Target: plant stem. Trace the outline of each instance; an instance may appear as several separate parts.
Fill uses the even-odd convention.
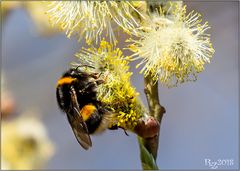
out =
[[[165,114],[165,109],[160,103],[158,91],[158,82],[154,81],[154,80],[150,75],[146,77],[145,77],[144,81],[145,87],[144,89],[148,103],[149,111],[150,115],[157,119],[160,125],[159,128],[159,132],[157,136],[150,138],[143,139],[144,145],[148,151],[152,154],[155,160],[156,160],[157,156],[158,146],[160,131],[161,122],[163,117],[164,112]]]
[[[158,169],[156,162],[158,150],[159,139],[161,122],[163,117],[163,115],[165,112],[165,107],[161,106],[158,94],[158,82],[154,81],[150,74],[149,76],[145,77],[144,80],[144,89],[148,104],[149,111],[149,115],[153,117],[155,121],[159,123],[159,126],[154,128],[158,128],[157,133],[155,136],[146,138],[140,137],[138,137],[138,140],[140,148],[140,155],[142,164],[142,168],[145,170],[151,170]]]

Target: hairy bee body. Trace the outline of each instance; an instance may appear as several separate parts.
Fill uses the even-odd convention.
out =
[[[97,76],[98,75],[94,73],[90,74],[86,72],[76,69],[71,69],[66,72],[63,75],[58,81],[56,91],[56,95],[58,104],[61,110],[65,112],[67,116],[69,122],[78,141],[83,148],[87,149],[92,146],[92,143],[89,134],[92,134],[96,132],[99,132],[107,128],[108,128],[108,113],[102,106],[101,102],[97,100],[97,86],[102,83],[102,80],[98,80]]]
[[[69,108],[71,96],[70,93],[70,89],[71,85],[76,91],[77,89],[76,93],[78,100],[80,108],[89,103],[97,103],[96,94],[96,90],[97,86],[96,83],[89,78],[89,74],[77,70],[71,69],[70,70],[64,73],[62,77],[58,80],[57,89],[57,100],[59,105],[60,103],[60,109],[65,110]]]

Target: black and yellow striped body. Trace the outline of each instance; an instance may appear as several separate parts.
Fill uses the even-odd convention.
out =
[[[101,104],[97,99],[97,86],[96,79],[91,75],[85,72],[77,70],[78,69],[70,69],[70,70],[63,74],[63,75],[58,81],[56,91],[57,101],[60,108],[68,115],[72,115],[74,112],[74,107],[72,104],[71,90],[75,91],[78,107],[80,111],[79,112],[87,126],[88,132],[90,134],[94,133],[97,129],[101,123],[103,116],[104,111],[101,108]],[[68,119],[71,125],[71,121],[68,116]]]

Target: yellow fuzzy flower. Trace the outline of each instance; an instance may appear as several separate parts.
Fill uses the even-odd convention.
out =
[[[108,108],[112,110],[115,115],[115,122],[112,123],[112,126],[116,125],[128,129],[133,130],[136,125],[138,120],[143,114],[143,109],[138,99],[138,94],[132,86],[130,82],[130,78],[132,74],[129,70],[129,62],[128,58],[123,56],[122,51],[118,48],[114,48],[114,46],[103,40],[100,44],[99,49],[95,48],[83,49],[76,55],[81,62],[76,65],[87,65],[94,66],[94,68],[88,68],[88,71],[93,72],[101,73],[101,79],[105,80],[103,84],[99,85],[98,90],[98,99]]]
[[[69,38],[74,32],[79,37],[79,41],[83,37],[85,38],[87,43],[90,44],[94,42],[98,43],[103,37],[108,37],[111,43],[117,43],[114,32],[116,26],[120,26],[124,31],[130,34],[134,32],[135,28],[138,24],[132,15],[133,11],[138,12],[131,3],[127,1],[92,1],[88,0],[86,1],[57,1],[49,2],[49,9],[47,12],[50,17],[50,22],[54,25],[58,25],[61,29],[65,30]]]
[[[168,11],[165,11],[160,8],[159,12],[151,14],[149,21],[145,21],[145,24],[139,32],[139,39],[137,40],[129,39],[128,42],[132,43],[129,47],[134,53],[132,56],[134,60],[141,59],[141,62],[136,66],[138,67],[142,65],[141,73],[144,73],[145,76],[150,75],[156,80],[160,79],[161,82],[169,87],[175,86],[179,83],[182,83],[186,81],[196,80],[196,74],[204,70],[204,64],[209,62],[214,53],[214,50],[210,41],[210,35],[204,32],[210,28],[207,22],[201,25],[201,15],[193,11],[186,15],[186,6],[182,6],[176,3],[172,3]],[[172,13],[169,15],[170,8]]]

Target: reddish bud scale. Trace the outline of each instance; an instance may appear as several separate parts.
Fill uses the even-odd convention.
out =
[[[158,135],[160,126],[159,122],[154,117],[150,116],[146,119],[140,119],[135,127],[134,132],[139,136],[143,138],[151,138],[157,135]]]

